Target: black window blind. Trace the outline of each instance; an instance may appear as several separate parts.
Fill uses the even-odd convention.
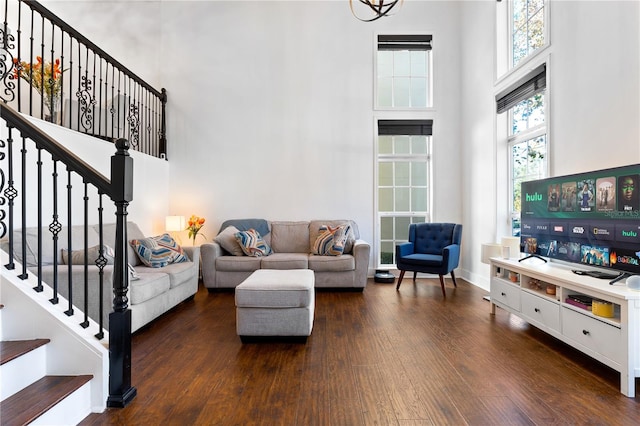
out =
[[[378,35],[378,50],[431,50],[432,35]]]
[[[512,86],[496,96],[496,101],[497,113],[501,113],[506,111],[520,102],[529,98],[545,90],[546,86],[546,64],[542,64],[531,71]]]
[[[392,135],[396,136],[413,135],[411,136],[418,135],[428,136],[432,135],[433,120],[378,120],[378,135]]]

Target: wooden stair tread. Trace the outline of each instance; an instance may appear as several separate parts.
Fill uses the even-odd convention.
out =
[[[1,425],[25,425],[33,421],[63,399],[92,379],[93,375],[80,375],[78,376],[46,376],[35,382],[29,386],[4,400],[0,403]]]
[[[50,342],[50,339],[35,339],[31,340],[7,341],[0,342],[0,365],[4,364],[26,353]]]

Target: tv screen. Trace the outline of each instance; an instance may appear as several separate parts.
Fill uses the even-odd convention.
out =
[[[521,186],[521,246],[526,254],[534,254],[553,259],[626,272],[640,274],[640,164],[525,182]]]

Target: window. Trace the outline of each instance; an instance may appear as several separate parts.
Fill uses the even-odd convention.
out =
[[[377,65],[377,106],[381,108],[425,108],[431,106],[431,35],[378,35]]]
[[[509,88],[498,95],[496,99],[498,113],[508,112],[508,121],[507,138],[509,157],[509,206],[511,214],[511,230],[513,235],[518,236],[520,231],[521,183],[527,181],[547,177],[548,163],[545,98],[546,88],[546,65],[543,64],[529,73]]]
[[[518,65],[519,62],[537,49],[543,46],[545,42],[545,0],[514,0],[509,2],[511,4],[510,25],[511,58],[512,68]]]
[[[510,70],[515,69],[549,44],[549,2],[544,0],[513,0],[503,1],[497,0],[496,7],[497,72],[498,77],[508,74]]]
[[[379,233],[378,256],[378,266],[395,266],[395,244],[407,241],[409,224],[429,221],[430,169],[430,154],[432,127],[432,120],[379,120],[378,125],[378,168],[377,172],[378,184],[377,192]]]

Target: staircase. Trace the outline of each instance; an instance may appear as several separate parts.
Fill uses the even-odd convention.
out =
[[[0,299],[2,303],[0,310],[0,425],[76,425],[92,412],[100,412],[104,410],[107,397],[108,365],[108,352],[102,343],[91,336],[82,336],[73,325],[75,319],[69,320],[60,309],[48,303],[46,296],[32,291],[29,284],[1,271],[0,284]],[[6,260],[6,253],[0,252],[2,260]]]

